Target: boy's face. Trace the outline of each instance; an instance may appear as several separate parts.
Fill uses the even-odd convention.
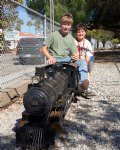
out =
[[[65,34],[66,34],[70,31],[71,27],[71,24],[67,23],[62,23],[61,26],[61,31]]]
[[[86,34],[85,29],[84,31],[81,27],[81,29],[77,30],[76,35],[79,42],[80,39],[80,41],[84,39]]]

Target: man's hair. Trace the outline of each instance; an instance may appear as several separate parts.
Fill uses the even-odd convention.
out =
[[[81,23],[80,23],[76,25],[75,28],[75,32],[76,32],[81,29],[83,29],[86,33],[87,29],[87,28],[85,24]]]
[[[63,23],[67,23],[72,25],[73,23],[73,18],[72,14],[68,13],[66,13],[62,15],[60,19],[60,23],[62,24]]]

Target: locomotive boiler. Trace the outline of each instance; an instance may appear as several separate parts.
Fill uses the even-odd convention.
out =
[[[75,100],[75,91],[77,87],[77,69],[71,65],[65,64],[56,63],[56,64],[46,66],[41,68],[37,67],[36,66],[35,75],[33,78],[33,82],[32,83],[28,85],[28,90],[25,94],[23,98],[23,103],[25,110],[22,114],[22,117],[16,126],[16,147],[26,150],[26,149],[33,150],[41,150],[45,148],[47,149],[49,146],[54,144],[55,135],[62,125],[64,120],[64,118],[69,108],[71,103]]]

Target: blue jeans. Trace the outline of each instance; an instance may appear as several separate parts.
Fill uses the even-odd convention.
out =
[[[78,69],[80,77],[79,84],[81,84],[84,80],[88,79],[88,64],[85,59],[80,59],[82,60],[78,60],[74,63],[77,64],[79,66]],[[69,57],[63,58],[55,58],[57,62],[67,62],[67,63],[71,61],[71,57],[67,56]]]
[[[69,56],[64,58],[58,57],[60,58],[55,58],[57,62],[66,62],[67,63],[71,61],[71,56],[70,58]]]
[[[94,60],[94,56],[90,56],[90,73],[92,69],[93,68]]]

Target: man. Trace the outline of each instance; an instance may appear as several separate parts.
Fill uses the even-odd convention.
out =
[[[87,79],[86,72],[85,74],[83,70],[85,67],[85,72],[89,71],[88,70],[87,65],[85,61],[83,63],[80,59],[79,54],[77,50],[77,46],[76,46],[74,38],[69,33],[70,30],[72,26],[73,22],[73,18],[71,14],[67,13],[63,15],[62,16],[60,20],[60,30],[53,32],[48,36],[44,43],[42,49],[41,47],[41,52],[46,56],[48,60],[48,64],[52,64],[56,62],[70,62],[72,58],[73,59],[75,60],[75,65],[76,63],[79,67],[79,73],[81,74],[82,71],[82,77],[83,75],[82,81],[80,77],[79,85],[80,84],[79,86],[83,88],[80,92],[84,92],[88,87],[89,83]]]

